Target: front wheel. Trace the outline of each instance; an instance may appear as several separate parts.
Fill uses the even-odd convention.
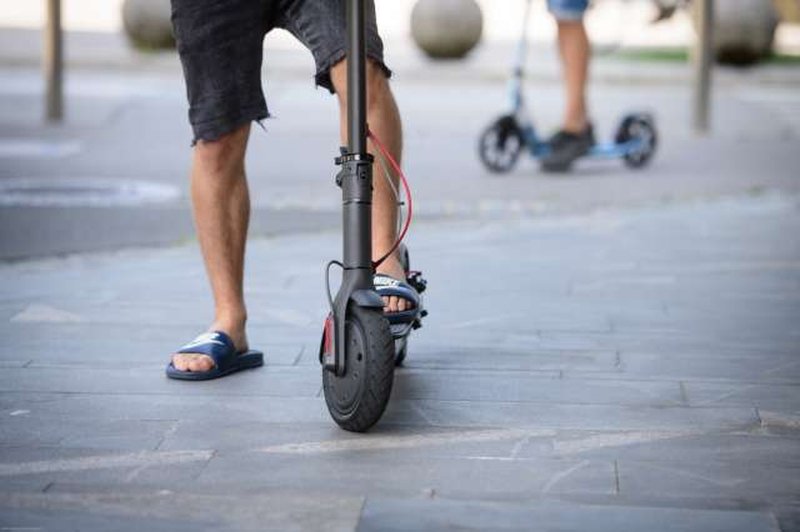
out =
[[[495,173],[506,173],[513,169],[523,147],[523,138],[514,116],[508,114],[498,119],[485,129],[479,138],[478,149],[480,159],[488,170]]]
[[[330,371],[323,369],[323,386],[326,403],[332,418],[343,429],[354,432],[364,432],[374,425],[381,417],[387,405],[392,390],[395,360],[394,342],[386,319],[381,308],[372,308],[360,307],[352,303],[348,306],[345,326],[347,337],[345,356],[345,373],[339,377]]]
[[[632,141],[636,141],[635,147],[628,151],[623,156],[624,163],[629,167],[636,169],[641,168],[648,164],[652,159],[657,147],[658,141],[658,137],[654,122],[650,116],[643,114],[625,116],[618,129],[615,139],[617,144],[624,144]]]

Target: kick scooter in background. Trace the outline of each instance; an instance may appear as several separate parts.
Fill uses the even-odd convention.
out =
[[[369,131],[366,120],[366,95],[365,8],[363,0],[347,0],[348,49],[347,96],[348,141],[335,162],[342,168],[335,179],[343,193],[343,262],[332,261],[327,264],[326,281],[331,312],[325,320],[320,350],[324,394],[328,409],[335,422],[346,430],[358,432],[366,431],[380,419],[388,403],[393,383],[394,368],[406,357],[408,336],[413,329],[418,328],[425,313],[419,295],[426,286],[419,272],[409,272],[408,251],[401,243],[411,222],[412,206],[408,184],[399,166],[377,137]],[[389,164],[400,177],[406,196],[407,216],[394,247],[376,262],[372,261],[371,228],[373,160],[367,149],[367,137],[372,140],[382,164],[387,171]],[[394,252],[400,253],[406,271],[406,280],[399,280],[376,274],[374,269]],[[405,297],[415,305],[411,310],[384,315],[382,295]],[[340,266],[343,271],[341,285],[335,298],[331,298],[328,278],[332,264]]]
[[[523,92],[524,67],[527,49],[527,29],[531,8],[531,0],[526,0],[522,36],[519,43],[509,86],[511,109],[509,113],[498,118],[489,125],[480,136],[478,146],[479,157],[487,169],[494,173],[506,173],[513,169],[523,149],[527,150],[533,158],[540,158],[548,154],[550,150],[549,143],[538,136],[532,120],[526,109]],[[641,168],[651,161],[657,146],[657,133],[653,117],[646,113],[630,113],[622,119],[612,142],[595,144],[584,157],[611,159],[621,158],[629,168]]]

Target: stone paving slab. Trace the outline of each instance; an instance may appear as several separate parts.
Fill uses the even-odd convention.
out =
[[[444,497],[489,500],[516,500],[529,498],[544,493],[572,493],[607,495],[615,492],[614,463],[605,461],[588,462],[574,459],[555,460],[542,459],[535,462],[516,462],[458,458],[439,456],[426,459],[419,456],[395,457],[371,453],[345,452],[334,455],[308,455],[292,456],[264,453],[240,453],[232,454],[220,452],[203,471],[196,482],[220,488],[243,489],[265,487],[298,489],[312,485],[325,491],[350,495],[363,494],[409,497],[433,488]]]
[[[70,494],[0,494],[0,505],[3,509],[3,524],[12,524],[16,527],[32,526],[47,529],[60,529],[65,522],[80,530],[169,531],[219,530],[254,531],[313,530],[328,531],[353,530],[358,521],[363,502],[361,497],[344,497],[321,493],[288,493],[282,491],[260,494],[244,494],[234,497],[182,494],[163,491],[158,493],[118,495],[103,493],[74,495]]]
[[[675,406],[683,402],[680,386],[674,382],[661,382],[624,380],[558,379],[545,376],[533,376],[528,372],[517,371],[511,372],[493,371],[487,374],[476,371],[466,373],[451,371],[428,372],[420,369],[407,369],[396,374],[393,397],[400,399],[423,400],[534,403],[584,404],[588,403],[597,404],[596,397],[602,397],[607,404],[647,406]]]
[[[251,343],[267,351],[267,367],[206,383],[172,382],[162,375],[168,353],[205,327],[209,300],[197,249],[191,245],[164,250],[137,250],[0,265],[0,481],[0,510],[4,526],[52,527],[59,519],[86,530],[104,530],[116,519],[121,529],[175,530],[187,518],[191,529],[321,529],[323,508],[329,509],[332,530],[445,527],[568,530],[797,530],[800,407],[798,403],[798,301],[793,292],[800,284],[800,246],[784,244],[786,235],[800,232],[797,198],[753,197],[713,203],[492,223],[430,223],[417,226],[411,242],[413,256],[431,281],[425,300],[432,314],[413,338],[407,366],[397,371],[393,398],[381,423],[368,435],[347,434],[333,426],[320,393],[319,324],[326,311],[320,265],[339,250],[334,232],[252,241],[250,248]],[[496,260],[519,251],[521,242],[530,248],[512,261]]]
[[[30,365],[21,369],[5,369],[0,377],[0,387],[9,392],[34,392],[71,394],[172,395],[176,394],[185,395],[222,396],[226,395],[316,397],[320,389],[320,372],[307,368],[269,367],[259,372],[258,378],[236,379],[238,385],[234,388],[218,380],[201,386],[183,386],[165,377],[160,386],[153,386],[153,375],[164,368],[150,367],[131,369],[107,367],[100,369],[89,367],[55,367]]]
[[[449,401],[395,401],[387,409],[387,421],[405,423],[413,419],[415,412],[429,424],[439,426],[516,426],[528,428],[540,427],[564,429],[615,430],[695,430],[706,425],[726,429],[749,427],[758,423],[757,415],[753,408],[736,407],[696,408],[577,404],[540,404],[532,403]]]
[[[637,507],[599,506],[573,504],[557,501],[544,501],[525,504],[481,503],[475,505],[472,501],[369,499],[358,531],[389,530],[432,530],[450,528],[461,530],[532,530],[577,532],[589,529],[598,531],[639,530],[686,532],[692,531],[715,532],[772,532],[776,529],[770,517],[756,512],[740,512]]]
[[[164,367],[168,361],[170,353],[196,336],[202,329],[198,321],[182,326],[170,326],[159,324],[135,327],[136,341],[120,341],[113,345],[109,344],[108,337],[123,339],[132,332],[128,324],[103,324],[104,335],[97,335],[97,324],[90,322],[49,322],[44,319],[53,316],[53,307],[40,308],[35,316],[38,320],[8,322],[0,325],[0,334],[14,337],[15,341],[10,353],[24,354],[30,358],[23,360],[3,360],[0,364],[15,366],[25,365],[33,367],[65,367],[80,368],[88,366],[107,369],[116,367],[126,369]],[[297,340],[272,334],[265,328],[257,327],[249,334],[252,347],[264,351],[268,366],[291,366],[299,363],[305,349],[314,343],[309,337],[296,334]],[[164,354],[160,359],[152,356],[157,352]],[[273,330],[280,328],[273,326]]]

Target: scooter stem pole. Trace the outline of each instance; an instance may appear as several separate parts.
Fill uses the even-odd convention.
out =
[[[371,221],[372,199],[372,160],[367,150],[366,77],[365,0],[347,0],[347,33],[348,65],[347,114],[348,132],[347,149],[349,162],[345,163],[345,178],[342,184],[343,194],[343,226],[344,232],[343,255],[345,270],[358,270],[356,288],[372,287],[372,233]]]
[[[367,153],[366,105],[365,10],[364,0],[347,0],[348,40],[347,44],[348,50],[348,93],[347,98],[348,104],[348,149],[351,154],[363,154]]]
[[[532,0],[526,0],[525,10],[524,12],[521,37],[517,47],[514,66],[514,73],[518,78],[522,78],[525,65],[528,46],[528,24],[530,17]]]

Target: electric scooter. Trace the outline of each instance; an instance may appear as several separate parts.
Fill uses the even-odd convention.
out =
[[[387,405],[392,390],[394,369],[406,356],[409,333],[421,325],[421,320],[425,313],[420,295],[426,284],[420,272],[411,272],[407,249],[400,244],[408,229],[412,215],[411,196],[407,181],[399,166],[377,137],[369,131],[366,120],[366,89],[365,8],[363,0],[347,0],[348,94],[347,116],[348,130],[347,146],[342,148],[336,163],[341,169],[335,179],[343,191],[343,261],[329,261],[326,271],[326,283],[331,310],[324,323],[320,349],[324,396],[329,411],[335,422],[345,430],[360,432],[366,431],[380,419]],[[372,262],[371,228],[373,157],[367,150],[367,138],[372,140],[382,164],[390,163],[400,178],[405,190],[408,214],[396,243],[380,260]],[[375,274],[376,267],[394,252],[398,252],[406,272],[406,280],[398,280]],[[385,315],[382,295],[397,295],[415,301],[415,306],[410,310]],[[331,297],[329,277],[332,265],[342,267],[342,281],[335,298]],[[381,285],[376,291],[376,283],[380,280]]]
[[[513,169],[523,149],[527,150],[531,156],[538,159],[547,155],[551,150],[548,142],[539,137],[525,106],[523,91],[524,67],[528,45],[527,30],[531,9],[531,0],[526,0],[525,14],[523,18],[523,30],[516,54],[512,77],[509,84],[509,91],[511,102],[511,111],[492,122],[480,136],[478,146],[479,157],[487,169],[494,173],[506,173]],[[650,162],[656,150],[658,137],[653,116],[646,113],[630,113],[622,119],[612,142],[595,144],[584,157],[608,159],[622,159],[626,166],[633,168],[641,168]]]

